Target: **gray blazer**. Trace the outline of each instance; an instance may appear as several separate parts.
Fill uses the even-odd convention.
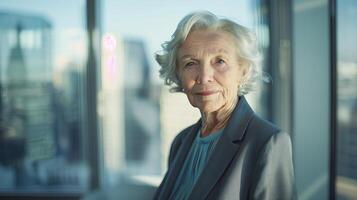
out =
[[[286,200],[295,199],[294,172],[292,158],[292,149],[290,137],[287,133],[282,132],[275,126],[257,116],[250,107],[244,97],[240,97],[239,103],[233,112],[231,117],[207,163],[190,194],[189,199],[194,200],[206,199],[239,200],[257,199],[272,200]],[[154,199],[165,200],[169,199],[170,194],[197,132],[201,124],[201,119],[197,123],[185,129],[177,135],[172,144],[169,157],[169,165],[165,177],[156,192]]]

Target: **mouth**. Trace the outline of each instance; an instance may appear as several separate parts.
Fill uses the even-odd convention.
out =
[[[217,93],[217,91],[199,91],[201,92],[197,92],[194,94],[201,96],[207,96]]]

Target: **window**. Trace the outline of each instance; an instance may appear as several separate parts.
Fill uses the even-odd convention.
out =
[[[87,46],[84,19],[85,13],[84,0],[55,2],[45,1],[25,1],[1,0],[0,5],[0,134],[0,193],[45,192],[81,192],[87,189],[89,178],[89,168],[85,161],[83,130],[83,112],[86,101],[84,97],[84,79],[83,72],[86,60],[86,50]]]
[[[356,45],[357,41],[356,37],[357,33],[357,24],[355,20],[357,17],[357,2],[352,0],[337,0],[337,23],[336,27],[337,39],[337,111],[337,164],[336,191],[337,199],[356,199],[357,183],[357,92],[356,88],[357,84],[357,49]]]

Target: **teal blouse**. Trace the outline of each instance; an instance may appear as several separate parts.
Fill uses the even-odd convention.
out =
[[[203,170],[207,162],[212,151],[223,131],[223,128],[221,130],[214,132],[209,135],[205,137],[201,137],[201,131],[198,131],[197,135],[191,147],[187,157],[177,179],[176,180],[174,188],[171,194],[170,199],[177,200],[184,200],[188,198],[199,176]]]

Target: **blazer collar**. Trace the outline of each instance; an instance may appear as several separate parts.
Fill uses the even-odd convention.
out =
[[[196,185],[193,189],[189,199],[205,199],[205,198],[221,176],[225,169],[236,154],[239,147],[239,141],[243,140],[246,128],[254,113],[247,102],[244,96],[241,96],[226,127],[223,132],[211,156],[200,177],[197,181]],[[166,182],[163,186],[162,191],[163,191],[159,198],[160,199],[169,199],[170,195],[180,171],[185,161],[187,155],[198,130],[201,126],[201,118],[191,129],[189,134],[182,140],[182,145],[178,151],[177,155],[172,164],[171,170],[169,169]]]
[[[229,165],[237,153],[240,146],[240,141],[242,141],[246,132],[247,127],[254,114],[253,110],[252,110],[247,102],[242,95],[225,129],[209,159],[207,163],[195,185],[188,199],[196,200],[201,199],[205,199],[223,174],[225,170]]]
[[[238,103],[234,110],[228,123],[224,131],[232,142],[236,142],[242,140],[245,134],[245,131],[254,113],[252,109],[249,105],[244,96],[240,96],[239,99]]]

